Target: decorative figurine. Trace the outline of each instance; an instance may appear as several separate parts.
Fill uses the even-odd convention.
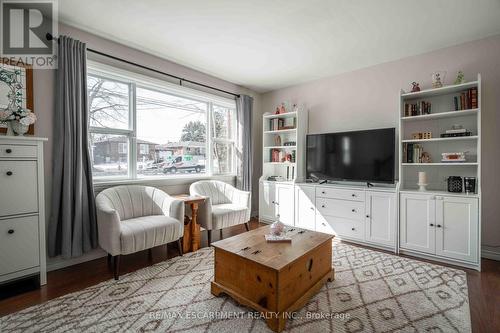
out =
[[[465,79],[464,74],[460,69],[457,74],[457,78],[455,79],[454,84],[461,84],[465,83]]]
[[[276,146],[280,146],[282,145],[282,141],[280,136],[279,135],[275,135],[274,138],[274,145]]]
[[[280,114],[280,107],[277,107],[275,113],[276,115]]]
[[[285,105],[286,104],[282,103],[279,109],[279,113],[282,114],[286,113],[286,110]]]
[[[445,77],[446,73],[447,72],[437,71],[433,73],[431,77],[432,77],[432,87],[434,88],[438,88],[443,87],[444,75]]]
[[[421,157],[421,163],[431,163],[432,161],[429,153],[427,152],[422,152]]]
[[[292,112],[298,112],[298,105],[297,104],[293,104]]]
[[[418,83],[414,81],[413,83],[412,81],[412,88],[411,92],[417,92],[421,90],[419,86],[419,83]]]

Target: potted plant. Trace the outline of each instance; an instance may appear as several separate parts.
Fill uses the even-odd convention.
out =
[[[16,135],[24,135],[28,130],[30,125],[35,123],[37,119],[35,114],[31,110],[24,108],[18,108],[14,110],[8,109],[0,110],[0,122],[6,123],[9,128],[7,134],[11,136],[10,129]]]

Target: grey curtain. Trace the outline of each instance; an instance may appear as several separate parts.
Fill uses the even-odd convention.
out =
[[[253,98],[246,95],[241,95],[236,99],[237,119],[237,164],[236,168],[237,174],[237,180],[236,184],[237,188],[246,191],[252,191],[252,141],[251,137],[252,129],[252,120]]]
[[[88,143],[88,113],[87,80],[86,45],[79,41],[60,35],[58,49],[58,67],[56,71],[56,104],[54,120],[53,173],[52,204],[48,230],[48,248],[50,256],[61,255],[65,258],[77,257],[97,246],[97,233],[95,203],[93,189],[90,158]]]

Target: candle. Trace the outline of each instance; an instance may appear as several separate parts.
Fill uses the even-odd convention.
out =
[[[418,172],[418,176],[419,184],[427,184],[427,177],[426,172]]]

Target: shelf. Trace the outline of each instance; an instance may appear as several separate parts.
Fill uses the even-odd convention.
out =
[[[464,136],[460,137],[453,137],[441,138],[421,139],[412,139],[402,140],[402,143],[412,143],[416,142],[420,143],[431,142],[453,141],[478,140],[478,136]]]
[[[292,129],[288,129],[278,130],[267,131],[264,131],[264,134],[269,134],[286,133],[291,133],[296,131],[296,128]]]
[[[296,163],[284,162],[264,162],[264,164],[275,165],[291,166],[295,166]]]
[[[468,89],[478,86],[478,81],[474,81],[456,85],[450,85],[439,88],[435,88],[423,90],[416,92],[404,93],[400,96],[405,99],[414,99],[449,94],[461,92]]]
[[[263,148],[265,149],[296,149],[296,146],[267,146],[265,147]]]
[[[475,193],[470,194],[464,193],[463,192],[459,193],[450,192],[442,190],[431,190],[421,191],[417,189],[400,189],[400,193],[424,194],[431,194],[446,196],[464,197],[475,198],[479,197],[479,195]]]
[[[281,114],[276,114],[264,115],[263,118],[266,119],[284,118],[296,117],[297,116],[297,112],[289,112]]]
[[[402,117],[401,118],[402,121],[416,121],[421,120],[438,119],[443,118],[458,117],[465,116],[474,115],[478,113],[479,109],[475,108],[477,109],[460,110],[454,111],[449,111],[431,114],[425,115],[412,116]]]
[[[438,162],[434,163],[402,163],[403,166],[476,166],[479,164],[476,162]]]

